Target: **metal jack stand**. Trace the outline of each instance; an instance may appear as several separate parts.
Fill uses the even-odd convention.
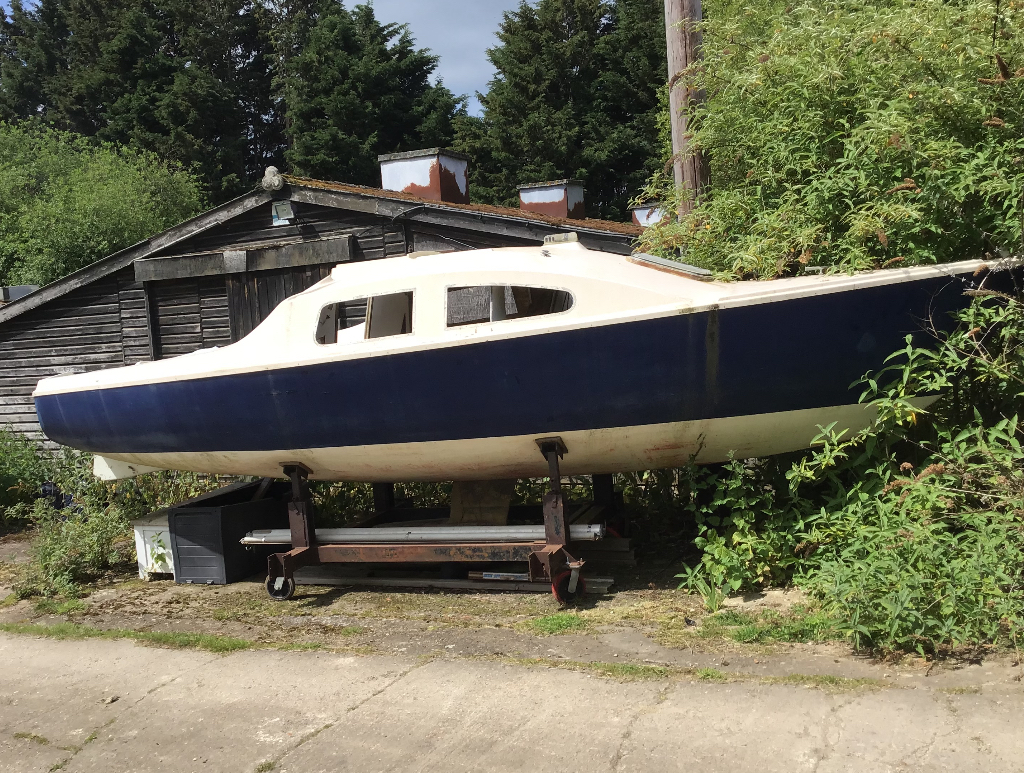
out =
[[[537,439],[537,444],[549,464],[549,489],[543,498],[543,510],[545,529],[545,546],[531,554],[529,562],[529,573],[531,581],[550,579],[554,596],[563,604],[574,602],[586,592],[585,583],[580,574],[584,561],[575,559],[567,550],[569,528],[566,518],[564,497],[561,486],[559,459],[568,451],[560,437]]]
[[[306,483],[311,471],[301,463],[286,463],[281,466],[292,482],[292,498],[288,507],[291,544],[291,551],[269,555],[266,588],[271,598],[283,601],[291,598],[295,591],[294,572],[303,567],[325,563],[466,563],[527,562],[530,581],[551,581],[553,593],[561,603],[572,603],[585,593],[586,585],[580,574],[584,561],[575,559],[567,550],[569,531],[560,479],[559,458],[568,451],[561,439],[554,437],[535,441],[548,462],[551,483],[543,501],[545,541],[466,542],[458,543],[427,542],[379,543],[355,542],[317,543],[313,508]]]
[[[292,549],[285,553],[272,554],[268,558],[268,576],[266,582],[267,593],[275,600],[289,600],[295,592],[294,572],[300,568],[321,563],[316,541],[314,511],[308,492],[307,479],[311,472],[308,467],[300,463],[282,464],[283,472],[291,479],[292,495],[288,510]]]

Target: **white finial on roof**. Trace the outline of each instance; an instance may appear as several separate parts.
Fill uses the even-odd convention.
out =
[[[273,166],[268,166],[266,170],[261,182],[263,189],[270,191],[277,191],[281,189],[285,182],[278,169]]]

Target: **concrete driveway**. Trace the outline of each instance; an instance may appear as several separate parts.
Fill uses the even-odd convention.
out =
[[[225,655],[144,647],[127,641],[61,641],[0,633],[0,771],[195,772],[446,771],[729,771],[1024,771],[1024,688],[1013,680],[947,690],[897,687],[830,692],[817,688],[742,682],[711,683],[689,678],[621,682],[586,673],[481,660],[425,659],[256,650]]]

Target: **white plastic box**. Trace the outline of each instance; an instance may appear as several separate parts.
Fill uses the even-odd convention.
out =
[[[145,518],[133,521],[136,551],[137,551],[139,576],[143,579],[149,579],[154,575],[174,573],[171,540],[167,511],[158,511]]]

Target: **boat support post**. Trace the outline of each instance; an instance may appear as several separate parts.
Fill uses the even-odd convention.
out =
[[[580,576],[584,561],[575,559],[566,548],[569,541],[569,526],[566,519],[565,500],[561,485],[560,458],[567,453],[567,448],[560,437],[539,438],[536,443],[547,461],[549,470],[549,489],[543,497],[543,511],[545,530],[545,544],[530,555],[529,574],[531,582],[542,579],[551,581],[554,594],[558,600],[564,603],[574,600],[585,592],[585,584]]]
[[[585,580],[580,575],[584,562],[573,557],[567,550],[570,534],[558,460],[568,451],[561,438],[553,437],[535,441],[549,464],[550,487],[543,500],[545,541],[447,542],[334,542],[319,544],[316,539],[313,507],[308,493],[307,480],[312,471],[300,463],[286,463],[281,466],[292,483],[292,498],[288,505],[291,551],[271,555],[268,559],[267,593],[275,600],[291,599],[295,591],[294,572],[303,567],[325,563],[467,563],[528,562],[530,581],[550,581],[555,596],[562,603],[574,602],[586,592]]]
[[[272,554],[268,558],[268,576],[266,582],[267,593],[274,599],[285,600],[291,598],[295,591],[294,572],[300,568],[321,563],[316,539],[314,509],[309,494],[307,482],[311,470],[298,462],[282,464],[283,473],[291,480],[291,499],[288,505],[288,514],[292,549],[285,553]]]

